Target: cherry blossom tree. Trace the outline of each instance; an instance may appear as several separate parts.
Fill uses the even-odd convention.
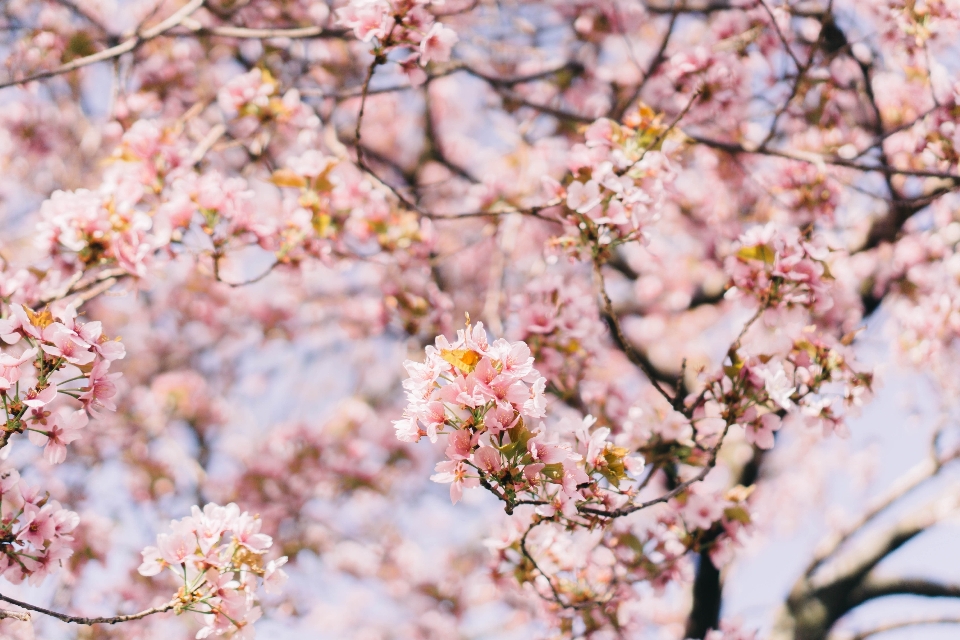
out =
[[[960,585],[879,567],[957,514],[960,300],[960,4],[952,0],[30,0],[0,3],[4,64],[0,118],[0,394],[4,412],[0,456],[0,632],[10,638],[308,637],[363,638],[857,638],[960,622],[949,610],[890,617],[870,606],[893,596],[958,599]],[[760,628],[726,614],[730,582],[743,558],[825,503],[831,484],[867,477],[878,456],[857,434],[873,434],[869,411],[911,379],[922,459],[897,452],[895,480],[856,494],[815,547],[792,550],[788,591]]]

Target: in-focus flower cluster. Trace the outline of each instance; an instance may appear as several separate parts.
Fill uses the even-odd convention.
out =
[[[259,518],[242,511],[233,503],[223,507],[209,502],[202,510],[195,506],[190,516],[171,522],[172,533],[158,535],[157,544],[142,550],[143,561],[138,571],[145,576],[154,576],[169,568],[182,585],[175,596],[177,612],[192,611],[203,615],[204,627],[196,634],[197,638],[230,634],[240,638],[253,638],[253,624],[262,614],[254,599],[259,577],[268,593],[283,584],[287,576],[281,568],[286,562],[286,556],[265,563],[264,556],[273,544],[271,536],[260,533],[261,523]]]
[[[23,305],[9,305],[9,317],[0,319],[0,337],[9,350],[12,346],[17,355],[0,350],[0,396],[5,414],[2,441],[5,446],[12,434],[27,432],[32,443],[44,447],[44,457],[52,464],[62,463],[66,456],[66,445],[80,437],[80,431],[87,423],[87,413],[96,415],[100,410],[115,410],[113,399],[116,393],[115,379],[121,374],[109,372],[111,361],[124,357],[125,349],[119,341],[110,340],[104,335],[100,321],[84,323],[78,322],[74,308],[68,307],[55,315],[48,310],[37,312]],[[79,400],[83,408],[73,413],[53,402],[61,395]]]
[[[61,507],[59,503],[23,481],[16,470],[7,469],[0,473],[0,571],[5,579],[15,584],[28,580],[31,585],[38,584],[74,552],[68,545],[74,539],[69,535],[79,524],[78,514]]]
[[[591,418],[575,433],[576,440],[561,442],[555,434],[548,434],[543,423],[531,428],[532,421],[546,416],[545,380],[534,368],[528,345],[501,339],[489,344],[482,323],[458,331],[458,339],[451,345],[444,336],[437,337],[436,346],[427,346],[425,363],[408,361],[404,364],[411,377],[404,381],[408,402],[403,419],[394,422],[398,439],[415,442],[424,436],[435,442],[440,434],[448,434],[447,459],[437,465],[434,481],[451,483],[451,499],[458,502],[464,488],[484,485],[506,503],[510,512],[522,493],[544,505],[544,509],[576,513],[577,504],[589,499],[581,491],[605,479],[614,488],[631,472],[642,470],[643,461],[629,456],[629,451],[608,441],[610,430],[604,427],[590,432]]]

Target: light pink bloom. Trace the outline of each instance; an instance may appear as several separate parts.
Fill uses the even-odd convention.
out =
[[[89,350],[89,346],[75,332],[68,329],[60,323],[53,323],[44,329],[42,338],[50,344],[41,344],[42,349],[51,356],[62,358],[71,364],[78,365],[84,365],[93,361],[96,356]]]
[[[437,473],[431,476],[432,481],[440,483],[451,483],[450,493],[451,501],[454,505],[461,499],[464,488],[474,488],[479,486],[479,478],[475,477],[467,477],[468,469],[462,461],[449,460],[440,462],[436,466]]]
[[[681,510],[681,514],[689,529],[707,530],[723,516],[724,506],[723,502],[715,497],[691,493]]]
[[[779,416],[773,413],[766,413],[757,420],[745,426],[745,438],[748,443],[754,444],[761,449],[769,449],[773,448],[775,442],[774,433],[781,427],[781,420]]]
[[[583,215],[601,203],[602,197],[598,183],[590,179],[586,184],[576,181],[572,182],[567,189],[567,206]]]
[[[264,588],[267,593],[278,593],[287,579],[287,574],[280,568],[288,562],[286,555],[282,557],[267,563],[264,574]]]
[[[246,548],[250,551],[257,554],[262,553],[272,546],[272,540],[271,536],[259,532],[262,525],[262,520],[246,513],[238,515],[231,527],[237,544]],[[236,508],[236,505],[231,504],[232,507]]]
[[[337,21],[340,25],[353,29],[355,36],[362,41],[367,42],[374,38],[383,38],[387,32],[387,22],[389,15],[389,5],[382,0],[351,0],[350,4],[336,11]]]
[[[82,409],[64,416],[58,417],[52,425],[48,425],[45,433],[35,430],[30,430],[28,436],[31,442],[37,446],[44,446],[44,458],[52,464],[58,464],[64,462],[66,455],[66,445],[80,438],[80,430],[88,423],[88,416]]]
[[[57,384],[51,384],[40,392],[35,388],[30,389],[23,395],[23,403],[29,407],[41,407],[51,402],[56,398],[57,388]]]
[[[480,447],[474,454],[474,461],[477,467],[488,474],[494,474],[499,473],[502,467],[501,456],[500,452],[492,447]]]
[[[96,363],[89,374],[87,389],[79,397],[85,408],[95,415],[98,409],[116,410],[116,406],[112,400],[118,391],[114,381],[122,375],[118,373],[107,373],[111,363],[107,360],[103,360]]]
[[[424,36],[420,43],[420,56],[422,66],[431,61],[440,62],[445,62],[450,59],[451,52],[454,45],[459,39],[456,32],[436,21]]]

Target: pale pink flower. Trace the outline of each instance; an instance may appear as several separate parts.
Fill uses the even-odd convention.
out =
[[[488,474],[498,474],[502,468],[501,455],[494,447],[485,447],[478,448],[474,454],[474,462],[477,467]]]
[[[705,496],[698,493],[690,493],[681,510],[681,514],[689,529],[697,529],[706,530],[722,518],[724,510],[724,503],[714,496]]]
[[[66,328],[62,323],[54,323],[43,329],[43,338],[47,343],[41,345],[42,349],[48,354],[55,357],[62,358],[71,364],[78,365],[90,364],[97,355],[89,350],[89,345],[73,331]]]
[[[272,540],[271,536],[259,532],[263,522],[261,520],[245,512],[237,516],[231,525],[236,543],[254,553],[262,553],[272,546]],[[235,507],[237,505],[229,505]]]
[[[286,555],[276,560],[272,560],[267,564],[264,574],[264,588],[267,593],[276,593],[280,591],[287,579],[287,574],[280,568],[288,562]]]
[[[748,443],[754,444],[761,449],[772,449],[775,443],[774,434],[781,427],[781,420],[779,416],[773,413],[766,413],[757,420],[745,425],[745,438]]]
[[[112,399],[118,392],[114,381],[122,375],[118,373],[108,373],[110,362],[102,359],[95,364],[89,374],[87,389],[79,397],[85,408],[95,415],[98,409],[116,410],[116,406]]]
[[[44,446],[44,458],[51,464],[58,464],[64,462],[66,455],[66,445],[80,438],[81,436],[80,430],[88,424],[88,417],[85,411],[79,410],[59,417],[44,430],[37,430],[32,427],[28,434],[30,441],[37,446]]]
[[[425,64],[432,61],[439,62],[445,62],[450,59],[451,52],[454,45],[459,39],[456,32],[436,21],[420,41],[420,54],[421,64]]]
[[[387,32],[387,24],[390,6],[383,0],[351,0],[350,4],[345,7],[336,10],[337,23],[353,30],[356,37],[362,41],[367,42],[374,38],[383,38]]]
[[[26,406],[34,408],[43,406],[51,402],[56,398],[57,392],[57,384],[51,384],[39,392],[36,388],[29,389],[23,396],[23,402]]]
[[[567,188],[567,206],[579,213],[584,214],[600,204],[602,197],[598,183],[590,179],[586,184],[576,181],[572,182]]]
[[[454,505],[461,499],[464,488],[474,488],[479,486],[479,478],[466,476],[469,470],[462,461],[449,460],[440,462],[436,466],[437,473],[431,476],[432,481],[440,483],[451,483],[450,493],[451,501]]]

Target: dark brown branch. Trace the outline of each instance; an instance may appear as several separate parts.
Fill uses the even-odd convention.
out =
[[[804,576],[793,586],[780,626],[793,628],[794,637],[801,640],[825,637],[832,626],[844,615],[866,601],[885,595],[892,595],[911,585],[917,591],[916,595],[947,596],[952,588],[932,586],[924,581],[895,580],[890,582],[876,580],[869,575],[877,565],[905,544],[931,527],[956,509],[958,501],[956,496],[946,492],[934,505],[926,504],[896,521],[867,536],[847,553],[821,568],[811,577]],[[924,588],[928,593],[919,593]]]
[[[885,632],[909,627],[931,625],[960,624],[960,617],[954,615],[948,616],[919,617],[881,624],[869,629],[858,632],[848,640],[864,640],[869,637],[875,635]]]
[[[859,171],[918,177],[930,177],[951,180],[960,185],[960,175],[941,171],[902,169],[887,165],[866,165],[834,156],[824,156],[802,153],[795,153],[767,148],[763,149],[749,149],[738,143],[717,140],[701,136],[688,134],[689,138],[697,143],[735,155],[762,155],[787,159],[812,164],[824,164],[845,167]]]
[[[922,579],[900,578],[902,579],[873,579],[867,580],[851,594],[851,603],[855,606],[870,600],[883,597],[897,595],[910,595],[928,597],[945,597],[960,598],[960,585],[943,584]]]
[[[662,377],[646,356],[634,348],[632,344],[624,333],[618,317],[614,309],[613,304],[606,289],[601,260],[598,256],[594,261],[594,269],[597,280],[599,292],[602,302],[602,312],[610,327],[616,344],[624,353],[631,362],[641,370],[655,388],[672,406],[675,399],[663,384]]]
[[[177,600],[173,600],[161,606],[145,610],[134,614],[105,617],[92,617],[74,616],[54,611],[14,599],[0,594],[0,601],[4,601],[22,608],[56,618],[64,622],[84,625],[105,624],[112,624],[141,619],[154,614],[174,610],[176,606],[181,603]]]

